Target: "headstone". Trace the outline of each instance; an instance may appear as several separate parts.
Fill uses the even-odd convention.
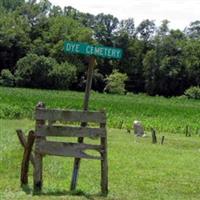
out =
[[[144,129],[141,122],[136,120],[135,120],[133,124],[134,134],[139,137],[145,136],[144,135]]]

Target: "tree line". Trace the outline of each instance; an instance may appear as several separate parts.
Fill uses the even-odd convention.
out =
[[[156,26],[153,20],[144,20],[136,27],[133,18],[121,20],[109,14],[101,14],[95,15],[81,12],[74,8],[70,7],[63,8],[51,4],[48,0],[42,0],[38,2],[35,0],[0,0],[0,72],[1,70],[0,84],[10,86],[16,86],[37,88],[83,90],[85,85],[86,73],[88,59],[80,55],[65,54],[63,50],[64,48],[64,41],[77,41],[95,44],[115,47],[123,49],[123,58],[120,60],[112,60],[97,58],[97,65],[95,69],[93,81],[93,90],[103,92],[106,86],[109,75],[113,75],[113,72],[126,74],[127,78],[125,85],[126,91],[135,93],[144,92],[150,95],[158,95],[171,96],[183,94],[188,87],[200,85],[200,21],[191,22],[183,31],[178,29],[169,29],[169,20],[163,20],[160,26]]]

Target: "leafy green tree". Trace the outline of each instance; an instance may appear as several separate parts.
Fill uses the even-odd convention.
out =
[[[128,78],[126,74],[121,73],[116,70],[113,70],[112,74],[109,75],[106,79],[107,83],[105,88],[104,91],[109,93],[116,94],[124,94],[125,90],[125,82]]]
[[[174,31],[170,31],[169,35],[162,36],[162,38],[156,37],[155,41],[155,49],[148,52],[145,57],[143,62],[144,66],[145,83],[146,82],[145,86],[148,94],[155,95],[157,94],[167,96],[174,95],[183,94],[184,90],[188,87],[188,84],[186,68],[183,62],[184,53],[182,48],[185,38],[182,32],[178,30]]]
[[[164,20],[163,20],[157,31],[157,36],[162,37],[160,38],[164,37],[169,34],[170,31],[169,28],[168,24],[171,23],[166,19]]]
[[[50,11],[49,16],[52,17],[63,16],[63,11],[61,7],[59,6],[53,6]]]
[[[199,39],[200,37],[200,20],[196,20],[198,21],[191,22],[190,26],[186,29],[186,32],[189,37],[195,39]]]
[[[19,7],[25,3],[25,0],[1,0],[0,3],[0,7],[2,7],[9,11],[13,11],[14,10],[18,7]]]
[[[30,45],[30,40],[29,36],[30,28],[27,22],[24,17],[20,16],[17,16],[17,14],[12,12],[7,12],[9,13],[1,13],[0,16],[0,33],[1,37],[0,42],[0,66],[1,66],[0,70],[4,68],[9,68],[12,72],[14,68],[16,63],[21,57],[25,56],[29,49]]]
[[[147,20],[149,19],[142,21],[137,28],[137,34],[139,37],[140,38],[145,41],[147,41],[151,39],[156,30],[156,28],[155,24],[153,20]]]
[[[15,80],[14,75],[10,72],[11,71],[7,69],[3,69],[1,72],[0,81],[0,85],[5,86],[13,87],[15,83]]]
[[[16,12],[19,14],[17,15],[23,16],[27,21],[31,29],[30,34],[29,34],[32,41],[39,37],[41,37],[41,35],[43,31],[48,29],[48,14],[50,13],[51,7],[51,3],[47,0],[40,0],[39,3],[36,3],[36,1],[29,1],[18,8]]]
[[[145,86],[146,92],[150,95],[155,95],[157,92],[157,86],[159,74],[159,66],[157,57],[156,52],[155,50],[150,50],[145,56],[143,62],[144,68]]]
[[[115,30],[116,30],[119,23],[119,20],[115,17],[111,15],[106,15],[101,13],[95,17],[95,23],[94,27],[95,35],[96,40],[103,45],[113,46],[113,35]]]
[[[130,38],[136,37],[135,36],[136,33],[135,30],[136,32],[135,28],[135,24],[133,19],[131,18],[125,20],[121,20],[119,24],[118,31],[119,35],[126,35]]]
[[[183,57],[183,61],[186,67],[187,72],[189,77],[189,81],[191,85],[196,85],[196,86],[200,85],[200,41],[198,40],[188,40],[183,47],[184,56]]]
[[[75,82],[77,77],[76,76],[76,71],[77,71],[75,66],[66,62],[64,63],[54,65],[51,71],[49,72],[48,77],[51,83],[49,84],[51,85],[50,87],[54,89],[69,89],[71,85]]]
[[[17,68],[15,73],[16,81],[16,85],[18,86],[22,86],[34,88],[50,88],[51,86],[51,82],[49,79],[49,74],[52,70],[55,65],[57,65],[57,64],[56,60],[52,58],[48,58],[43,56],[39,56],[35,54],[28,54],[27,56],[20,59],[17,63]]]
[[[80,12],[76,9],[70,6],[66,6],[68,7],[64,7],[64,16],[70,17],[70,18],[74,19],[78,19],[80,14]]]
[[[182,62],[182,56],[176,56],[166,56],[162,59],[161,64],[159,69],[160,71],[160,75],[158,83],[159,83],[158,89],[157,93],[163,95],[168,96],[175,95],[179,95],[183,94],[184,91],[186,86],[184,86],[184,83],[187,82],[187,77],[183,76],[185,75],[185,67]]]
[[[86,42],[90,43],[92,40],[92,32],[90,29],[86,28],[77,21],[71,18],[63,16],[59,16],[55,17],[50,17],[48,21],[48,26],[47,30],[43,30],[41,37],[39,37],[33,41],[33,45],[32,52],[37,53],[52,57],[53,57],[59,62],[64,62],[67,58],[69,62],[72,62],[78,60],[75,56],[67,55],[64,52],[64,41],[73,41]]]

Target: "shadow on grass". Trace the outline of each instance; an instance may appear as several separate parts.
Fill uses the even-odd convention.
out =
[[[56,191],[40,192],[33,192],[33,195],[46,196],[66,196],[64,195],[71,196],[83,196],[88,199],[91,200],[97,199],[95,198],[97,197],[104,197],[108,196],[101,193],[94,194],[90,194],[86,193],[81,190],[71,191],[64,190],[58,191],[60,190],[54,190]]]
[[[31,194],[32,193],[32,189],[28,186],[30,185],[22,185],[21,187],[23,191],[27,194]]]

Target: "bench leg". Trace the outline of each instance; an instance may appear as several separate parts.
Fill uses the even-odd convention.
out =
[[[35,153],[35,165],[33,177],[34,178],[33,182],[34,180],[34,191],[36,192],[40,192],[42,189],[42,180],[43,182],[42,177],[42,155],[38,153]]]
[[[16,129],[17,135],[21,144],[24,149],[26,148],[27,144],[27,138],[21,129],[18,129],[17,131]],[[35,165],[35,162],[33,154],[31,152],[30,156],[30,160],[34,168]]]
[[[27,143],[24,149],[23,160],[22,159],[21,172],[21,185],[25,185],[28,184],[28,178],[29,162],[31,154],[32,148],[32,147],[34,143],[35,138],[34,133],[33,131],[30,131],[28,137]]]
[[[108,169],[107,154],[107,139],[105,138],[101,138],[101,144],[104,148],[101,154],[102,159],[101,162],[101,188],[102,194],[107,195],[108,193]]]

